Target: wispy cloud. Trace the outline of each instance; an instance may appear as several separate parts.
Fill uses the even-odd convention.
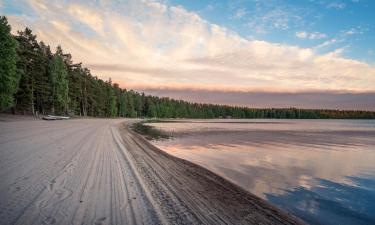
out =
[[[254,0],[248,1],[236,0],[234,1],[228,1],[227,7],[232,13],[230,18],[241,18],[241,22],[247,25],[242,27],[250,33],[255,34],[266,34],[278,30],[285,31],[293,28],[302,26],[305,22],[302,17],[307,14],[306,8],[293,5],[289,4],[285,4],[285,1],[281,0],[274,0],[262,1]]]
[[[330,46],[338,42],[338,40],[336,39],[329,39],[331,40],[324,41],[324,42],[320,44],[315,47],[317,49],[325,47]]]
[[[77,21],[84,23],[99,34],[103,35],[103,19],[101,15],[95,12],[89,8],[78,4],[70,4],[67,9],[67,10],[71,17]]]
[[[295,33],[296,37],[302,39],[311,39],[309,40],[323,39],[327,37],[327,35],[319,32],[311,32],[311,33],[304,31],[300,31]]]
[[[330,39],[323,42],[314,47],[315,50],[330,49],[332,49],[332,47],[336,47],[336,49],[339,44],[342,46],[338,48],[341,49],[346,49],[350,48],[351,39],[350,37],[352,36],[364,34],[368,29],[361,26],[356,26],[358,27],[353,27],[348,29],[342,30],[336,35]],[[304,32],[300,33],[296,32],[296,36],[301,36],[298,38],[308,38],[309,34]],[[335,52],[336,51],[338,50],[333,48]],[[320,38],[315,38],[318,39]]]
[[[303,24],[303,20],[297,9],[285,7],[286,6],[280,6],[270,9],[264,9],[260,7],[259,10],[264,13],[257,13],[249,17],[248,24],[249,28],[254,30],[255,32],[260,33],[266,33],[270,30],[274,29],[281,30],[286,30],[292,27],[298,27]]]
[[[90,2],[77,2],[28,0],[19,3],[27,6],[23,14],[9,15],[9,20],[13,27],[20,29],[25,25],[30,26],[37,34],[40,39],[55,46],[60,43],[66,51],[72,53],[75,61],[81,61],[92,69],[93,73],[101,77],[111,77],[115,81],[127,87],[158,86],[167,87],[201,88],[206,90],[219,89],[248,91],[249,90],[265,90],[298,91],[319,89],[328,90],[375,91],[375,66],[354,60],[343,58],[340,48],[321,54],[314,48],[306,48],[257,40],[249,40],[230,30],[205,20],[195,13],[180,6],[173,6],[157,1],[129,1],[125,4],[110,1]],[[276,10],[257,21],[283,29],[289,27],[295,15],[291,17],[280,10]],[[323,34],[306,32],[303,36],[310,39],[319,39]],[[321,44],[320,48],[333,44],[340,39],[331,39]]]
[[[237,9],[237,11],[235,13],[234,18],[235,18],[239,19],[244,17],[245,15],[246,17],[247,12],[245,8],[239,8],[241,9]]]
[[[368,28],[367,28],[360,26],[356,26],[358,27],[353,27],[346,30],[343,30],[341,34],[341,36],[345,36],[358,35],[364,34],[367,30],[368,32]]]
[[[345,8],[346,6],[346,4],[342,2],[331,2],[329,3],[325,6],[329,9],[333,9],[340,10]]]

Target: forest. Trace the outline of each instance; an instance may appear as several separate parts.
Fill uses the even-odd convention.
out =
[[[360,111],[286,108],[263,108],[265,109],[212,104],[193,103],[185,101],[147,95],[121,87],[110,79],[105,81],[92,74],[89,69],[85,67],[80,63],[73,63],[71,54],[64,52],[60,45],[53,53],[49,45],[42,41],[38,41],[36,36],[29,27],[22,31],[18,31],[16,35],[12,35],[10,26],[6,17],[0,16],[0,111],[18,114],[46,115],[44,114],[98,117],[137,117],[160,118],[257,118],[324,119],[328,118],[347,119],[375,119],[375,112],[369,111]]]

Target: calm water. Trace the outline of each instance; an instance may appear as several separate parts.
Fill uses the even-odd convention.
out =
[[[201,165],[223,176],[260,197],[296,215],[311,224],[375,224],[375,120],[365,120],[195,120],[189,121],[185,120],[171,123],[155,123],[151,125],[173,134],[174,138],[161,141],[153,141],[157,146],[171,154],[191,161]]]

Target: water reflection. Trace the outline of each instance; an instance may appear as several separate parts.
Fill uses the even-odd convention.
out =
[[[353,177],[353,182],[357,182],[357,186],[353,186],[322,179],[317,179],[317,185],[311,189],[307,189],[303,187],[299,187],[291,190],[287,190],[284,195],[267,194],[267,199],[275,204],[280,206],[301,217],[306,221],[312,224],[374,224],[375,218],[375,210],[374,203],[375,199],[374,194],[374,186],[372,186],[372,190],[366,187],[370,183],[374,184],[374,177],[370,178],[363,178]]]
[[[259,124],[243,123],[239,124],[213,123],[194,123],[174,126],[170,123],[164,124],[155,124],[160,128],[171,131],[172,127],[176,138],[161,142],[156,142],[159,147],[172,154],[204,166],[217,173],[229,179],[257,195],[295,214],[308,222],[315,224],[375,224],[374,214],[375,210],[375,130],[374,121],[335,121],[327,126],[327,122],[321,121],[308,121],[294,122],[287,121],[287,123],[267,124]]]

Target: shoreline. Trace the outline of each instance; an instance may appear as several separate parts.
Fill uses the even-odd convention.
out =
[[[148,184],[144,186],[149,188],[153,199],[158,199],[160,196],[153,192],[153,185],[158,184],[163,187],[165,192],[174,197],[170,199],[176,199],[183,210],[187,220],[179,221],[183,224],[189,223],[216,224],[304,224],[304,222],[295,216],[276,207],[264,200],[247,191],[241,187],[203,167],[183,159],[178,158],[169,154],[158,148],[151,143],[143,136],[133,131],[131,127],[132,123],[124,122],[119,128],[121,134],[126,148],[130,154],[135,165],[135,169],[141,174],[141,178]],[[164,217],[169,217],[168,212],[164,209],[162,201],[156,200],[156,204],[160,207],[160,213],[167,213]]]
[[[11,120],[4,118],[0,123],[0,129],[8,131],[0,135],[1,150],[0,154],[2,158],[0,178],[3,182],[0,183],[0,224],[154,224],[288,224],[305,224],[300,219],[275,207],[227,180],[204,168],[188,161],[174,157],[154,146],[143,137],[131,130],[129,126],[140,120],[98,119],[84,119],[52,121],[21,119]]]

